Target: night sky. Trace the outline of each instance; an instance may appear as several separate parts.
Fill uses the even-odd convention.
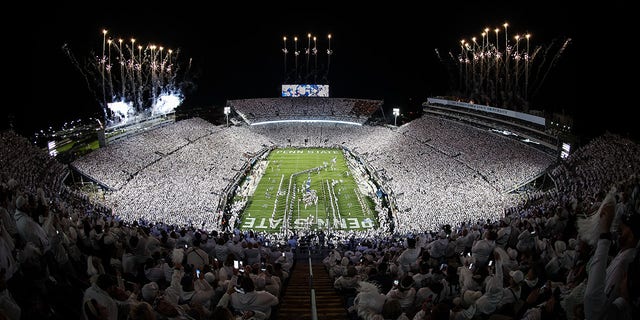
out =
[[[437,59],[434,51],[459,53],[459,39],[477,36],[486,27],[495,28],[508,21],[510,39],[517,33],[532,33],[531,45],[548,44],[555,39],[572,38],[570,44],[544,82],[531,108],[564,112],[576,117],[576,130],[592,136],[606,130],[638,136],[635,121],[619,115],[633,104],[635,99],[628,100],[630,83],[618,75],[625,64],[609,46],[625,40],[632,21],[621,17],[630,15],[628,5],[620,1],[608,2],[608,7],[581,8],[582,13],[577,13],[576,8],[559,8],[553,2],[522,6],[513,1],[500,4],[475,1],[470,4],[458,3],[431,7],[431,2],[388,8],[368,5],[365,9],[345,9],[345,3],[315,2],[313,6],[280,2],[256,6],[249,3],[219,4],[209,2],[203,5],[186,2],[139,4],[98,3],[105,7],[97,11],[74,4],[52,4],[29,17],[31,22],[30,79],[28,108],[4,111],[13,117],[17,131],[24,133],[100,112],[97,98],[88,89],[81,74],[62,50],[63,44],[67,44],[76,57],[85,59],[93,51],[102,52],[102,29],[108,29],[111,36],[127,40],[132,37],[143,43],[155,43],[170,48],[179,48],[182,61],[192,58],[193,92],[187,92],[184,107],[211,107],[221,112],[226,99],[276,97],[283,79],[282,37],[287,35],[290,52],[294,35],[300,37],[299,46],[306,47],[306,33],[317,35],[319,50],[326,50],[326,34],[332,34],[331,47],[333,51],[330,72],[331,96],[385,100],[385,108],[399,107],[404,110],[416,109],[427,97],[449,93],[449,72]],[[593,30],[610,26],[615,22],[620,32],[603,33],[605,37],[596,36]],[[34,109],[42,116],[34,120]],[[604,44],[600,50],[594,41]],[[322,55],[318,64],[326,63]]]

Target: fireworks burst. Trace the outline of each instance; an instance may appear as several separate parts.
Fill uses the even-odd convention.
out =
[[[102,54],[91,52],[90,57],[82,61],[77,60],[66,43],[63,48],[73,64],[82,74],[90,91],[94,94],[103,110],[106,127],[111,127],[173,112],[183,101],[190,65],[182,71],[179,62],[179,50],[166,49],[162,46],[151,44],[141,45],[134,37],[127,41],[121,38],[115,39],[108,36],[108,30],[102,30]]]
[[[529,103],[537,94],[550,71],[555,65],[571,41],[570,37],[561,41],[555,40],[548,46],[531,44],[532,38],[531,34],[516,34],[510,38],[508,34],[508,24],[504,23],[502,28],[489,29],[485,28],[481,34],[481,38],[472,37],[460,40],[460,50],[457,54],[449,50],[448,59],[441,56],[439,50],[435,51],[437,58],[446,66],[450,73],[450,81],[456,89],[454,95],[481,104],[504,107],[515,110],[528,111]]]

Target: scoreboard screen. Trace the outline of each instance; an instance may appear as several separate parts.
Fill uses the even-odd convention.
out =
[[[282,97],[329,97],[329,85],[302,84],[283,84],[281,92]]]
[[[571,146],[570,144],[565,142],[566,143],[562,143],[562,147],[560,155],[561,159],[566,159],[569,155],[571,151]]]

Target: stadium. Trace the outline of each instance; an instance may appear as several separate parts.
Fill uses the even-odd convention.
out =
[[[152,45],[135,47],[141,40],[118,41],[102,29],[102,54],[93,52],[85,62],[72,58],[101,109],[97,118],[75,123],[51,134],[37,133],[35,142],[9,127],[0,134],[0,319],[290,319],[396,319],[632,319],[638,312],[639,276],[631,271],[640,265],[640,146],[631,138],[610,131],[584,142],[571,134],[572,118],[530,110],[530,105],[509,105],[535,91],[525,80],[538,61],[548,61],[532,52],[551,52],[553,46],[530,48],[507,37],[507,22],[490,39],[486,30],[481,43],[463,41],[452,62],[459,87],[446,95],[430,95],[415,103],[420,108],[412,115],[382,99],[356,93],[342,96],[338,85],[329,81],[329,62],[340,63],[331,46],[318,50],[310,32],[304,41],[283,37],[284,76],[278,80],[278,95],[234,94],[217,107],[188,110],[181,108],[188,86],[177,52]]]
[[[197,313],[195,307],[176,311],[194,318],[215,318],[221,309],[209,305],[221,297],[228,280],[223,270],[232,257],[253,267],[257,275],[265,273],[254,266],[271,262],[287,271],[277,285],[259,286],[277,300],[272,304],[250,307],[251,312],[262,310],[273,319],[296,316],[308,320],[314,307],[328,319],[351,317],[364,318],[375,309],[354,309],[354,299],[365,284],[353,287],[354,282],[377,278],[363,273],[385,265],[392,269],[383,273],[408,283],[428,265],[462,266],[479,274],[491,257],[483,259],[478,243],[493,238],[493,251],[505,254],[502,259],[513,259],[502,247],[524,254],[548,250],[536,244],[533,252],[525,247],[524,235],[555,239],[555,255],[562,244],[577,240],[557,235],[559,226],[575,230],[570,223],[596,209],[612,180],[633,199],[637,189],[640,150],[635,142],[613,135],[604,135],[564,158],[561,147],[534,138],[535,126],[524,129],[517,119],[509,121],[484,111],[461,110],[461,104],[430,98],[421,117],[400,126],[376,124],[370,118],[379,108],[381,101],[356,99],[285,97],[228,101],[230,124],[213,124],[199,117],[161,122],[144,130],[134,130],[65,166],[11,131],[2,134],[4,173],[3,194],[8,209],[13,201],[17,212],[28,211],[44,213],[43,236],[47,241],[41,249],[56,255],[44,283],[65,278],[72,293],[85,286],[81,279],[111,272],[119,273],[123,292],[142,292],[138,303],[127,302],[131,312],[141,306],[150,282],[170,292],[172,278],[151,276],[152,269],[179,265],[176,249],[192,264],[193,254],[209,256],[194,267],[211,275],[203,293],[209,306]],[[468,283],[444,277],[451,287],[448,296],[456,296],[462,290],[483,293]],[[57,313],[49,317],[77,315],[77,307],[63,307],[57,299],[47,299]],[[316,280],[311,286],[314,299],[308,300],[309,289],[301,278],[315,266]],[[403,259],[419,245],[423,248],[417,264]],[[21,252],[37,258],[39,250],[28,244]],[[418,314],[414,307],[417,296],[401,312]],[[394,262],[375,262],[385,254],[395,254]],[[613,171],[600,163],[625,163]],[[346,272],[350,265],[361,269],[357,275]],[[20,268],[36,267],[33,262],[23,261]],[[550,278],[561,274],[545,266]],[[28,151],[24,154],[9,152],[13,147]],[[49,282],[52,291],[66,287]],[[194,269],[179,270],[182,278]],[[186,308],[179,298],[174,307]],[[45,311],[22,309],[27,314]],[[388,287],[389,296],[399,289]],[[468,308],[478,308],[474,303],[466,302]],[[385,290],[382,281],[375,290]],[[152,313],[162,313],[155,304]],[[467,273],[451,273],[461,277]]]
[[[161,221],[168,224],[202,226],[204,230],[229,231],[234,229],[277,232],[284,239],[302,228],[347,230],[376,229],[381,227],[384,232],[418,232],[438,230],[442,225],[497,217],[507,208],[518,205],[522,196],[508,193],[540,177],[558,157],[499,134],[428,114],[401,127],[367,125],[368,116],[379,110],[382,101],[328,98],[271,98],[228,101],[238,119],[233,126],[215,126],[201,119],[187,119],[136,135],[96,151],[69,165],[87,181],[94,181],[105,188],[103,205],[113,208],[113,214],[126,221]],[[423,217],[419,229],[412,229],[409,222],[416,218],[414,212]],[[143,200],[137,190],[147,190]]]

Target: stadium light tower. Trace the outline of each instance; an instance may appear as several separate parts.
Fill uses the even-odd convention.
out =
[[[400,114],[400,109],[398,108],[393,108],[394,122],[394,126],[397,126],[397,118]]]
[[[226,117],[227,127],[229,126],[229,121],[230,107],[224,107],[224,113]]]

